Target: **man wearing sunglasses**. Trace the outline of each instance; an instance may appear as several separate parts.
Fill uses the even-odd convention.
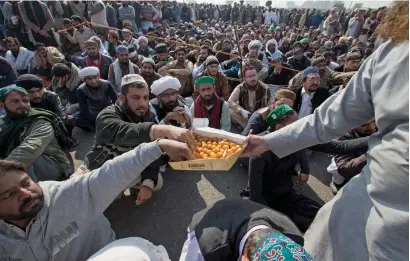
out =
[[[154,81],[151,87],[151,93],[157,97],[149,101],[155,110],[156,117],[160,124],[172,125],[174,126],[181,127],[190,128],[191,124],[191,117],[190,112],[188,107],[182,103],[179,99],[178,91],[181,87],[180,81],[176,78],[171,76],[165,76],[158,80]]]

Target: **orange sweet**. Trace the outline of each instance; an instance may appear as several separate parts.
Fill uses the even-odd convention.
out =
[[[234,154],[237,150],[237,148],[235,147],[231,147],[231,150]]]
[[[226,150],[229,149],[229,145],[225,145],[227,144],[223,145],[223,147],[222,148]]]
[[[213,152],[217,153],[218,152],[220,151],[220,148],[216,147],[214,149],[213,147]]]
[[[218,158],[222,158],[223,157],[223,153],[224,152],[221,151],[217,152],[217,156]]]

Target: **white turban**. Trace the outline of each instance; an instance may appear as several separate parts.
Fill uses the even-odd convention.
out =
[[[253,46],[258,46],[259,51],[260,50],[262,49],[262,45],[261,41],[257,40],[252,40],[248,45],[248,47],[249,51]]]
[[[98,76],[99,74],[99,69],[97,67],[91,66],[90,67],[86,67],[80,70],[79,75],[81,79],[83,79],[89,76]]]
[[[180,89],[181,85],[178,79],[170,76],[165,76],[153,82],[151,86],[151,93],[157,96],[163,92],[168,89],[173,89],[177,91]]]
[[[160,245],[157,246],[149,241],[142,238],[134,237],[130,237],[117,240],[112,242],[97,252],[87,259],[89,261],[110,261],[114,260],[123,261],[139,261],[143,260],[158,261],[170,261],[168,254],[164,246]]]
[[[144,36],[140,36],[137,40],[138,46],[140,42],[141,41],[145,41],[143,42],[148,43],[148,39]]]

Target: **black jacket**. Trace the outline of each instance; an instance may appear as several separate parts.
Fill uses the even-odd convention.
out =
[[[287,62],[292,68],[297,70],[302,71],[311,65],[311,61],[305,56],[300,60],[296,60],[292,55],[287,61]]]
[[[324,102],[330,95],[329,90],[324,88],[318,88],[313,97],[311,100],[312,108],[312,112]],[[295,102],[293,108],[298,114],[299,112],[301,107],[302,101],[302,95],[301,97],[302,89],[304,87],[300,87],[296,89],[291,90],[295,92],[296,96]]]
[[[225,199],[219,201],[195,214],[192,219],[189,230],[194,231],[203,257],[205,261],[237,261],[239,257],[239,248],[240,242],[247,232],[252,228],[259,225],[264,225],[287,236],[299,244],[303,246],[303,238],[299,230],[296,226],[289,218],[282,214],[255,202],[242,199]]]
[[[96,123],[96,129],[95,142],[91,150],[85,157],[85,165],[91,170],[101,167],[105,162],[130,150],[145,142],[150,142],[149,132],[154,122],[150,122],[147,120],[154,118],[150,111],[145,118],[135,119],[127,113],[126,113],[117,105],[111,105],[105,109],[97,116]],[[142,181],[148,178],[154,181],[155,186],[157,184],[158,178],[159,167],[167,163],[161,158],[150,164],[142,173]]]
[[[51,91],[47,90],[44,91],[43,100],[39,103],[32,103],[31,101],[31,106],[34,108],[39,108],[43,109],[48,110],[56,114],[60,117],[60,119],[64,121],[67,117],[64,106],[62,104],[58,95],[55,93]]]
[[[268,77],[265,81],[266,84],[281,85],[288,85],[289,81],[295,76],[295,73],[293,71],[285,69],[282,69],[278,74],[274,73],[274,66],[273,66],[269,68],[268,72],[269,76]],[[291,67],[291,66],[285,63],[280,64],[285,67]]]
[[[100,53],[100,54],[102,57],[101,65],[99,69],[100,73],[100,77],[103,79],[108,80],[108,78],[109,66],[114,62],[112,58],[108,56],[104,55]],[[80,61],[80,67],[82,68],[87,67],[86,64],[86,62],[87,56]]]

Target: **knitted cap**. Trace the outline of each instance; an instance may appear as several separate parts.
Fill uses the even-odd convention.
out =
[[[323,56],[316,56],[312,58],[311,63],[312,66],[315,66],[321,63],[326,63],[326,58]]]
[[[205,61],[205,65],[208,66],[208,65],[217,64],[219,65],[219,63],[218,59],[214,56],[208,56]]]

